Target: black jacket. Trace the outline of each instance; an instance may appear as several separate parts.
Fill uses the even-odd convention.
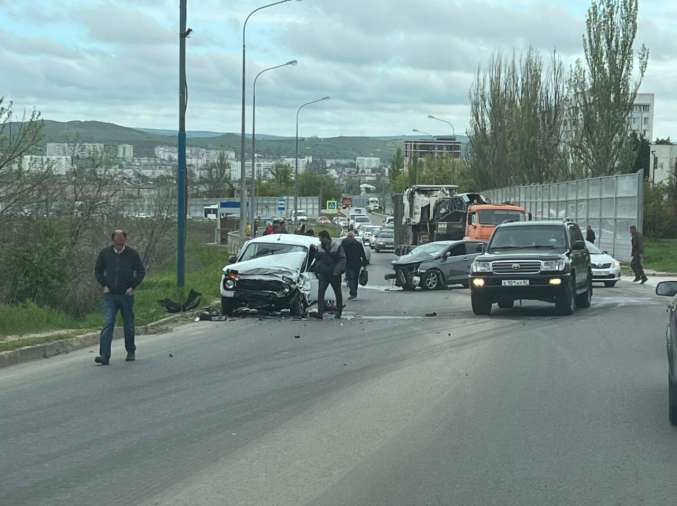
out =
[[[593,230],[592,229],[588,229],[586,232],[586,240],[589,242],[594,243],[596,238],[596,236]]]
[[[642,235],[638,232],[634,233],[636,234],[632,234],[631,241],[631,256],[634,258],[640,257],[643,252],[643,239]]]
[[[143,281],[145,274],[145,270],[140,257],[136,250],[126,246],[121,254],[115,253],[113,246],[109,246],[100,252],[97,259],[95,269],[96,280],[104,287],[108,287],[111,293],[120,295],[125,293],[130,288],[134,289]]]
[[[366,255],[362,243],[353,238],[345,238],[342,242],[342,246],[345,252],[346,260],[346,268],[353,271],[360,270],[362,266],[366,265],[367,261]]]
[[[327,251],[321,246],[317,249],[313,266],[311,270],[319,276],[329,277],[341,275],[345,271],[346,265],[346,258],[344,250],[339,242],[333,241]]]

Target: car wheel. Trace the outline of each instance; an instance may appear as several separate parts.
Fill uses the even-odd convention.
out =
[[[576,296],[576,307],[583,308],[589,308],[591,304],[592,294],[592,280],[590,276],[588,278],[586,290],[584,293]]]
[[[232,316],[233,312],[235,308],[235,305],[232,299],[224,297],[222,297],[221,300],[221,311],[223,315],[228,316]]]
[[[440,289],[443,285],[442,278],[441,280],[441,275],[438,271],[432,270],[428,271],[423,279],[422,286],[424,288],[427,290],[433,290]]]
[[[677,382],[673,382],[669,373],[668,375],[668,381],[669,413],[669,417],[670,421],[673,426],[677,426]]]
[[[514,300],[499,300],[498,305],[501,309],[512,309],[514,306]]]
[[[471,296],[471,301],[472,309],[475,315],[490,315],[491,311],[492,303],[483,296],[473,293]]]
[[[304,302],[303,297],[298,293],[292,300],[290,306],[290,311],[291,315],[297,317],[301,317],[305,316],[306,312],[306,306]]]
[[[605,281],[604,283],[605,287],[610,288],[614,287],[615,286],[617,282],[615,281]]]
[[[377,248],[375,248],[375,252],[378,253],[380,253],[381,250]]]
[[[575,309],[575,297],[574,290],[572,285],[573,281],[570,283],[568,283],[563,293],[557,297],[555,303],[556,307],[556,311],[561,315],[570,315],[574,313]],[[572,281],[574,278],[573,273],[572,275]]]

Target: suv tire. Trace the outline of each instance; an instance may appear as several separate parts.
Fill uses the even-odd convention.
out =
[[[229,298],[223,297],[221,299],[221,311],[224,316],[232,316],[235,306],[233,300]]]
[[[557,313],[561,315],[570,315],[574,313],[575,307],[575,297],[573,285],[574,274],[572,272],[572,282],[567,284],[565,291],[561,295],[556,298],[555,304]]]
[[[472,309],[475,315],[490,315],[491,313],[492,303],[488,301],[485,297],[478,294],[472,293],[471,296],[471,301]]]
[[[589,308],[591,304],[592,296],[592,281],[590,276],[588,276],[586,291],[582,294],[576,296],[576,308]]]
[[[301,294],[297,294],[291,301],[290,306],[290,312],[292,316],[299,317],[304,317],[306,313],[306,307],[303,298]]]
[[[669,418],[670,422],[673,426],[677,426],[677,382],[672,381],[670,374],[668,374],[669,406]]]

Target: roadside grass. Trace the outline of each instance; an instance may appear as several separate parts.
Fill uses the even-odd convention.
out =
[[[167,298],[177,301],[185,299],[190,289],[194,289],[202,294],[201,306],[210,305],[219,294],[218,287],[221,269],[227,263],[228,251],[225,247],[189,241],[186,248],[186,272],[185,293],[182,299],[176,288],[175,260],[170,261],[164,268],[149,274],[135,293],[135,314],[137,326],[144,325],[163,318],[170,315],[157,301]],[[56,341],[73,335],[72,329],[83,331],[99,329],[102,323],[102,314],[100,308],[79,319],[52,308],[40,307],[30,302],[22,305],[0,305],[0,339],[4,337],[49,332],[54,334],[47,336],[32,336],[27,339],[0,340],[0,351],[36,343]],[[121,325],[120,318],[117,325]]]
[[[661,272],[677,273],[677,239],[646,239],[645,243],[644,260],[644,267],[650,269]]]

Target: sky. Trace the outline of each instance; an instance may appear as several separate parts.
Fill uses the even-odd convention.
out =
[[[546,58],[556,49],[568,66],[582,56],[582,37],[588,0],[295,0],[254,13],[247,25],[247,132],[251,131],[251,95],[253,76],[263,69],[295,59],[300,63],[265,73],[257,82],[256,132],[279,135],[294,135],[297,105],[328,95],[332,99],[302,110],[300,134],[308,136],[375,135],[410,135],[414,128],[437,135],[449,134],[448,125],[426,118],[430,113],[451,122],[457,134],[465,133],[469,123],[468,92],[478,66],[486,66],[493,54],[511,55],[532,46]],[[17,112],[40,110],[45,120],[96,120],[143,128],[177,129],[178,120],[178,60],[179,0],[0,0],[0,95],[14,102]],[[250,11],[268,2],[264,0],[188,0],[188,25],[192,30],[187,49],[189,95],[187,129],[240,132],[242,23]],[[644,42],[650,50],[650,62],[640,91],[655,93],[655,137],[677,136],[677,2],[662,0],[640,0],[637,47]]]

